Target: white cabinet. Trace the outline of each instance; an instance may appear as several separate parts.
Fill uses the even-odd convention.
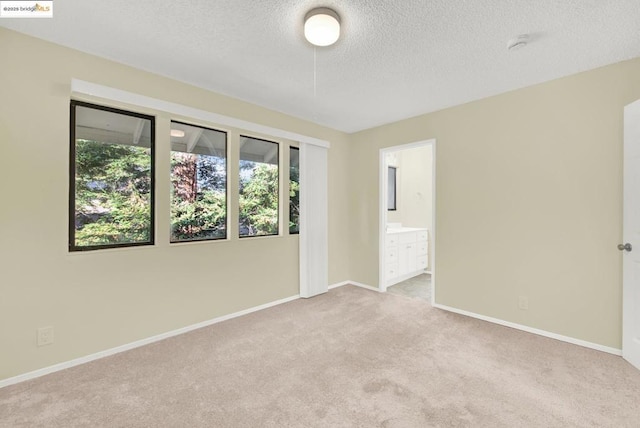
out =
[[[399,276],[398,269],[398,234],[387,234],[386,238],[385,247],[385,281],[389,281],[394,279]]]
[[[416,235],[412,233],[403,233],[401,236],[398,252],[398,274],[405,275],[416,270],[416,254],[417,256],[416,247]]]
[[[397,228],[386,234],[385,247],[385,281],[388,286],[420,274],[427,268],[428,262],[428,233],[427,229],[410,228]]]
[[[428,265],[428,248],[427,231],[418,234],[417,241],[416,261],[417,269],[422,270],[426,269]]]

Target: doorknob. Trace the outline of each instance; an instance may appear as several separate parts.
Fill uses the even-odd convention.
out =
[[[623,251],[623,250],[628,252],[632,251],[632,246],[630,243],[626,243],[624,244],[618,244],[617,248],[619,249],[617,250]]]

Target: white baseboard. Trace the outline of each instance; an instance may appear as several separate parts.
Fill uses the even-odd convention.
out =
[[[570,337],[530,327],[523,325],[502,320],[443,305],[434,303],[432,306],[439,309],[467,316],[496,324],[535,334],[588,348],[604,352],[618,356],[622,356],[622,350]]]
[[[380,292],[380,290],[376,287],[375,287],[365,284],[353,281],[345,281],[330,285],[328,288],[331,289],[337,288],[346,285],[352,285],[373,291]]]
[[[346,285],[350,284],[350,282],[348,281],[345,281],[337,283],[327,286],[329,290],[333,289]]]
[[[299,295],[289,297],[271,302],[205,321],[136,341],[64,362],[5,379],[0,381],[0,388],[29,380],[99,359],[136,348],[205,327],[231,319],[299,299]]]

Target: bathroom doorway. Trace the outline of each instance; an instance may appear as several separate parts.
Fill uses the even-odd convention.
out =
[[[423,299],[433,304],[435,300],[435,183],[435,171],[436,141],[433,139],[380,149],[379,174],[380,179],[379,228],[379,291]]]

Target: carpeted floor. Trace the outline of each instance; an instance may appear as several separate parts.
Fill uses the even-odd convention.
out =
[[[0,427],[452,427],[640,427],[640,372],[618,357],[434,309],[423,301],[346,286],[308,300],[298,300],[54,374],[0,390]]]

